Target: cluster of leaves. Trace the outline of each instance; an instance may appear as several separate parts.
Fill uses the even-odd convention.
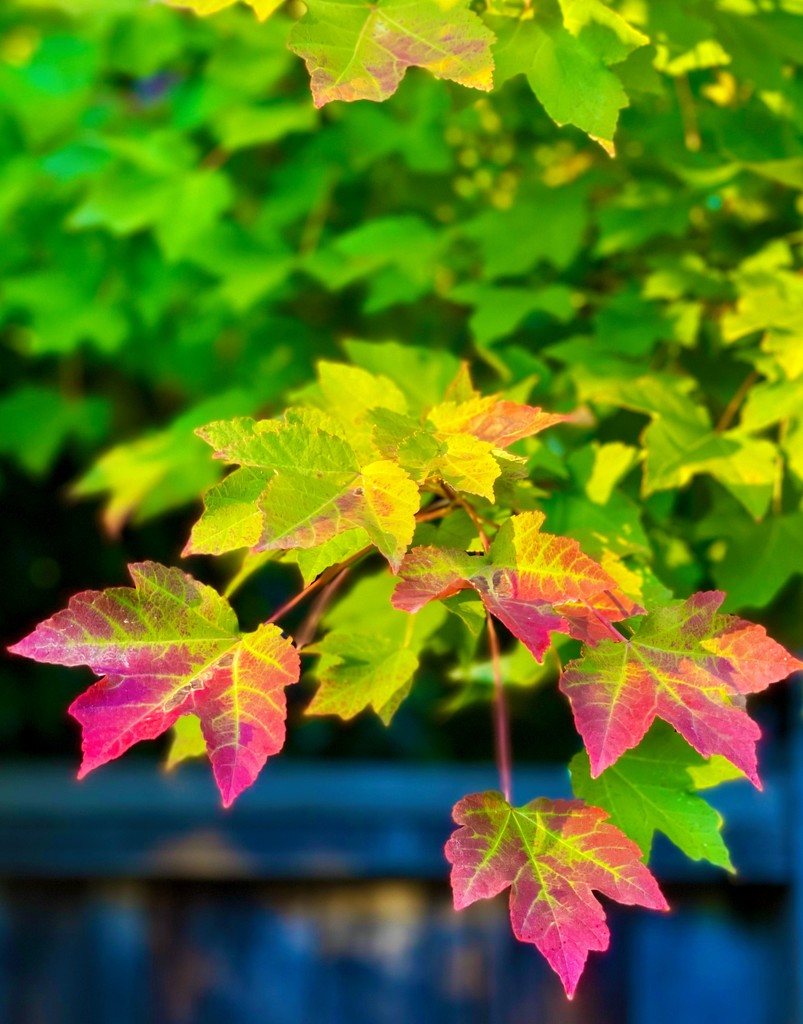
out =
[[[543,532],[544,513],[526,510],[536,493],[523,457],[507,449],[569,418],[474,389],[464,365],[435,405],[421,400],[406,377],[395,382],[391,361],[386,376],[344,364],[320,363],[317,385],[306,391],[306,402],[273,419],[239,418],[210,423],[197,431],[218,457],[238,467],[210,490],[186,550],[218,554],[245,548],[240,580],[278,552],[295,557],[308,584],[300,597],[318,589],[329,599],[352,566],[376,550],[397,578],[389,603],[408,623],[376,640],[377,616],[367,614],[363,632],[331,628],[311,650],[320,656],[320,688],[309,710],[348,718],[370,706],[387,724],[410,688],[420,654],[433,640],[439,619],[425,607],[437,601],[459,618],[470,644],[484,618],[492,638],[496,619],[540,661],[557,633],[583,641],[581,655],[564,666],[559,685],[569,698],[589,761],[576,767],[578,789],[592,795],[593,804],[535,799],[522,808],[512,808],[510,792],[477,794],[454,809],[460,828],[447,848],[458,907],[512,886],[511,914],[516,935],[539,946],[572,996],[589,950],[608,945],[603,911],[590,895],[593,888],[622,901],[660,909],[666,904],[628,833],[626,810],[622,830],[605,819],[634,788],[627,767],[599,782],[626,752],[660,762],[661,733],[646,737],[656,717],[673,726],[699,755],[724,758],[759,786],[754,745],[761,732],[743,708],[744,698],[803,667],[759,626],[719,612],[724,594],[704,591],[683,602],[643,601],[640,575],[603,566],[583,553],[576,540]],[[293,641],[275,625],[284,608],[253,632],[242,634],[227,598],[178,569],[145,562],[130,567],[135,587],[83,593],[12,648],[13,653],[61,665],[85,664],[104,677],[73,703],[71,713],[83,727],[83,774],[193,715],[176,739],[190,751],[198,730],[227,807],[285,743],[285,688],[300,678],[299,652],[316,626],[313,615]],[[643,801],[637,835],[648,842],[688,795],[689,781],[682,770],[668,780],[659,769],[660,795]],[[719,822],[711,815],[681,833],[680,845],[699,844],[702,832],[717,849]],[[655,785],[649,770],[634,787]],[[502,679],[495,640],[492,647],[498,681]]]
[[[0,206],[15,234],[0,254],[2,353],[8,384],[0,399],[0,452],[33,477],[46,473],[66,447],[84,469],[72,491],[106,498],[104,522],[114,532],[206,495],[184,552],[225,556],[234,573],[225,597],[175,567],[132,565],[134,587],[80,594],[15,648],[38,661],[88,665],[103,677],[71,706],[84,731],[84,772],[173,727],[172,761],[205,750],[228,805],[284,743],[286,686],[299,678],[299,649],[317,657],[311,713],[352,717],[370,708],[387,724],[410,690],[421,658],[444,657],[462,679],[549,681],[555,660],[585,748],[570,765],[576,801],[535,800],[515,808],[508,793],[469,796],[454,809],[459,828],[447,847],[457,906],[510,888],[513,929],[541,949],[572,994],[589,950],[607,946],[607,926],[592,892],[659,909],[665,903],[644,863],[657,830],[690,855],[730,868],[718,814],[697,792],[743,773],[757,783],[754,725],[744,699],[801,666],[761,629],[732,614],[740,608],[795,610],[800,564],[788,555],[803,545],[803,331],[797,224],[802,176],[799,3],[569,1],[472,9],[438,1],[311,2],[302,18],[268,0],[248,0],[263,24],[231,0],[186,0],[205,20],[134,0],[12,0],[0,15]],[[271,619],[242,634],[228,599],[248,576],[279,560],[297,565],[307,593],[320,595],[292,642]],[[309,67],[316,101],[394,96],[384,104],[311,105],[293,49]],[[494,619],[505,628],[502,655],[482,661]],[[483,398],[456,356],[469,354],[486,389],[505,393]],[[491,92],[480,100],[408,67]],[[309,360],[344,350],[351,365],[323,360],[309,386]],[[399,339],[338,344],[331,336]]]

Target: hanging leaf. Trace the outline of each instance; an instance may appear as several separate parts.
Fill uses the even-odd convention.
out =
[[[165,764],[165,769],[170,771],[186,760],[206,755],[206,745],[202,730],[200,719],[196,715],[189,713],[178,718],[172,727],[172,741]]]
[[[729,871],[734,869],[721,834],[723,819],[715,809],[696,793],[700,786],[692,770],[710,766],[708,762],[696,752],[670,727],[662,722],[656,722],[638,746],[627,752],[595,779],[591,777],[589,759],[585,751],[575,755],[570,764],[573,790],[576,796],[609,812],[611,821],[639,846],[646,861],[650,852],[655,831],[661,831],[692,860],[704,859]],[[713,785],[740,776],[727,761],[718,760],[708,774],[707,785]]]
[[[433,604],[412,617],[389,605],[394,581],[385,574],[363,578],[323,620],[328,630],[321,640],[305,648],[305,653],[321,655],[314,673],[321,684],[307,709],[307,715],[335,714],[344,719],[350,719],[367,707],[371,707],[385,724],[389,724],[399,706],[410,691],[422,649],[447,616],[442,606]],[[367,621],[372,622],[371,630],[364,628]]]
[[[657,716],[667,721],[702,755],[723,754],[759,787],[755,747],[761,731],[744,710],[744,695],[757,692],[803,668],[803,664],[767,635],[765,629],[734,616],[717,614],[725,594],[714,591],[695,594],[685,602],[677,602],[647,615],[632,638],[625,642],[605,640],[565,667],[559,685],[572,704],[576,724],[589,753],[592,777],[596,777],[628,750],[638,744]]]
[[[604,912],[592,889],[622,903],[660,910],[669,909],[653,877],[640,859],[640,849],[607,819],[606,812],[578,801],[537,799],[519,808],[511,807],[499,792],[485,792],[463,798],[453,809],[453,818],[460,827],[446,843],[445,854],[452,865],[451,882],[456,909],[462,909],[479,899],[490,898],[510,887],[510,917],[516,938],[536,945],[560,978],[569,997],[573,996],[590,950],[606,950],[610,938]]]
[[[424,67],[436,77],[448,79],[468,87],[489,91],[493,83],[493,61],[490,49],[494,36],[477,15],[461,4],[447,8],[431,0],[381,0],[373,4],[366,0],[310,0],[306,14],[290,33],[290,48],[305,60],[310,75],[314,103],[318,108],[334,100],[384,100],[395,92],[408,67]]]

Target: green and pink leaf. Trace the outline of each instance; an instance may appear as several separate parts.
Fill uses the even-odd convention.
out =
[[[537,799],[519,808],[511,807],[499,792],[485,792],[466,797],[454,807],[453,818],[460,827],[446,843],[445,853],[452,866],[451,881],[456,909],[461,909],[480,899],[490,898],[510,887],[510,916],[514,933],[521,941],[533,943],[560,977],[569,998],[573,996],[590,950],[606,950],[610,938],[603,908],[593,894],[593,889],[619,902],[664,911],[668,906],[652,875],[640,859],[642,851],[617,828],[606,821],[607,812],[578,801]]]
[[[69,711],[82,726],[84,759],[78,777],[119,756],[137,742],[158,737],[186,713],[195,713],[199,718],[216,779],[226,806],[256,778],[267,758],[283,746],[285,713],[284,687],[298,680],[300,670],[298,653],[276,625],[264,625],[251,634],[240,634],[235,614],[224,597],[180,570],[148,562],[129,566],[135,588],[115,588],[102,592],[86,592],[73,597],[67,608],[41,624],[10,650],[35,660],[71,666],[85,664],[103,677],[75,700]]]
[[[576,723],[590,756],[592,777],[596,777],[642,739],[657,716],[669,723],[703,756],[718,754],[727,758],[759,786],[755,746],[761,731],[744,709],[744,695],[764,688],[803,668],[803,664],[767,636],[764,628],[733,616],[717,613],[725,595],[716,591],[696,594],[684,602],[677,602],[647,615],[632,638],[626,641],[604,640],[565,667],[559,684],[571,703]]]

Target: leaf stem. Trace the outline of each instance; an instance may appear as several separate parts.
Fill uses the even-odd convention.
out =
[[[584,605],[610,633],[613,638],[619,642],[629,643],[629,638],[618,629],[587,601],[583,601]]]
[[[230,159],[232,155],[231,151],[222,146],[216,146],[211,150],[202,158],[200,166],[205,169],[215,170],[226,164]]]
[[[297,650],[302,650],[313,638],[318,625],[329,604],[337,591],[347,578],[352,566],[347,566],[329,581],[320,593],[300,627],[296,632],[293,639],[294,644]]]
[[[233,596],[236,592],[250,577],[275,556],[274,551],[256,553],[248,552],[235,576],[230,580],[222,596],[228,599]]]
[[[495,740],[495,754],[501,789],[506,801],[512,805],[512,760],[509,716],[502,677],[500,652],[498,636],[490,612],[486,610],[487,627],[494,682],[494,696],[493,709]]]
[[[313,581],[279,608],[266,622],[267,624],[274,623],[311,594],[332,581],[348,567],[372,550],[372,545],[369,545],[346,560],[324,571]]]
[[[315,201],[301,230],[298,248],[299,256],[309,256],[316,251],[325,227],[331,208],[333,195],[340,173],[334,171],[329,173],[318,196]]]
[[[416,523],[423,523],[443,518],[449,515],[453,510],[451,505],[440,506],[431,510],[424,510],[416,515]]]
[[[607,588],[604,592],[610,599],[622,614],[623,618],[627,618],[630,617],[628,611],[613,591]]]
[[[443,485],[444,491],[452,503],[457,505],[463,509],[467,514],[476,528],[477,532],[485,553],[488,554],[490,547],[490,542],[483,525],[482,521],[477,513],[469,503],[464,499],[448,484],[444,480]]]

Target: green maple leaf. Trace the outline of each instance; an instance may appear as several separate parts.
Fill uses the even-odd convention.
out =
[[[741,777],[741,773],[723,758],[710,759],[713,765],[694,750],[670,727],[659,721],[637,747],[627,752],[595,779],[591,775],[587,752],[578,753],[570,763],[573,790],[576,796],[609,812],[612,822],[637,843],[646,859],[649,855],[655,831],[662,832],[691,859],[707,861],[733,872],[729,853],[721,836],[722,816],[695,792],[701,785],[714,786],[719,782]],[[705,769],[705,777],[695,776],[693,770]]]
[[[726,547],[724,557],[713,565],[714,580],[727,592],[728,607],[735,609],[743,607],[760,608],[767,606],[791,579],[803,572],[803,567],[798,559],[789,558],[790,552],[803,550],[803,512],[793,512],[788,514],[768,516],[763,522],[755,524],[742,515],[741,520],[730,515],[723,530]]]
[[[244,546],[262,550],[302,548],[319,548],[344,533],[362,529],[393,566],[397,566],[412,540],[419,503],[419,489],[402,468],[391,460],[377,460],[361,466],[356,454],[346,440],[326,430],[332,421],[314,409],[291,413],[282,420],[255,421],[247,418],[210,424],[198,432],[216,451],[216,457],[239,463],[241,467],[206,495],[204,513],[194,528],[184,552],[218,553]]]
[[[441,625],[445,617],[445,609],[435,604],[412,616],[395,609],[389,604],[395,581],[385,574],[362,579],[343,601],[330,612],[325,621],[330,628],[322,640],[305,648],[306,652],[321,656],[315,670],[320,686],[306,712],[314,715],[335,714],[344,719],[350,719],[367,707],[371,707],[385,724],[389,724],[400,704],[410,691],[421,651],[429,638]],[[365,623],[370,617],[371,629],[366,629]]]
[[[109,448],[71,487],[72,496],[84,498],[106,495],[102,521],[110,533],[116,534],[129,521],[139,524],[170,509],[196,499],[199,491],[213,484],[221,470],[209,460],[207,451],[192,431],[213,416],[234,415],[249,411],[257,404],[255,397],[245,392],[230,392],[207,400],[187,410],[166,428]]]
[[[499,40],[494,52],[497,68],[497,84],[518,73],[525,73],[533,91],[549,115],[558,125],[573,124],[598,142],[610,153],[614,152],[613,140],[620,110],[628,105],[628,98],[621,81],[609,67],[622,61],[635,49],[650,41],[618,14],[597,0],[561,0],[560,4],[555,2],[540,4],[520,20],[493,18],[492,23]]]
[[[409,693],[413,676],[418,667],[418,659],[414,651],[383,635],[337,631],[330,633],[318,644],[306,648],[307,652],[322,656],[316,671],[322,683],[306,712],[310,714],[334,714],[348,720],[370,705],[385,724],[389,723],[401,702]]]
[[[334,100],[383,100],[394,93],[408,67],[424,67],[437,77],[452,80],[465,86],[488,91],[492,86],[493,62],[490,49],[494,36],[477,15],[462,5],[447,7],[431,0],[379,0],[375,4],[363,0],[310,0],[306,15],[292,30],[289,44],[291,49],[305,60],[310,76],[315,105],[319,107]]]
[[[107,430],[108,410],[105,400],[98,398],[69,399],[56,390],[37,386],[24,386],[8,392],[0,397],[0,455],[13,459],[31,475],[40,475],[49,469],[68,438],[77,438],[84,442],[96,442]]]
[[[360,458],[369,461],[377,457],[371,444],[371,413],[378,408],[402,415],[408,411],[408,402],[399,387],[384,373],[375,374],[358,367],[321,360],[317,365],[318,380],[315,388],[311,389],[310,400],[320,405],[321,412],[337,423],[337,432],[346,439]]]
[[[166,770],[170,771],[185,760],[205,755],[207,750],[200,719],[192,713],[181,716],[172,727],[172,740],[165,764]]]
[[[609,399],[617,405],[649,415],[652,419],[641,437],[645,453],[643,487],[644,495],[686,486],[698,474],[709,474],[724,487],[758,520],[768,511],[777,472],[778,447],[767,439],[755,439],[742,429],[716,431],[706,407],[691,400],[689,393],[695,382],[687,377],[663,378],[654,376],[613,383],[609,393],[604,386],[598,388],[595,399],[603,402]]]

